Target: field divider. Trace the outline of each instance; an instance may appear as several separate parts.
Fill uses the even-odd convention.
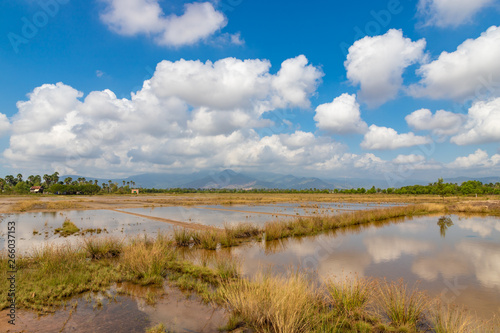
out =
[[[197,208],[209,210],[223,211],[234,212],[244,213],[253,214],[272,215],[281,216],[292,217],[299,218],[297,217],[307,218],[311,218],[315,216],[299,215],[290,214],[276,213],[262,212],[252,211],[236,210],[220,208],[205,207],[197,206],[193,207]]]
[[[117,212],[145,218],[152,220],[169,223],[170,224],[176,226],[197,230],[216,230],[219,229],[211,226],[210,226],[199,224],[200,223],[186,222],[178,221],[170,219],[141,214],[129,212],[116,209],[109,209],[109,210]]]

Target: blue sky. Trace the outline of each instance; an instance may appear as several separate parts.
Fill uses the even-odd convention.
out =
[[[1,3],[0,20],[0,173],[75,173],[96,177],[124,176],[147,172],[187,172],[209,169],[261,170],[325,177],[385,177],[395,184],[407,178],[434,180],[439,176],[496,176],[500,167],[500,45],[500,3],[496,0],[461,1],[427,0],[352,1],[348,2],[316,1],[312,3],[275,1],[225,0],[210,2],[147,0],[24,0]]]

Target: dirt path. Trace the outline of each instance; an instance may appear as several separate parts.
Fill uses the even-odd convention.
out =
[[[214,230],[217,228],[213,227],[204,225],[196,223],[178,221],[174,220],[146,215],[135,213],[123,211],[116,209],[109,209],[109,210],[125,214],[127,214],[135,216],[157,221],[164,222],[177,226],[196,230]]]

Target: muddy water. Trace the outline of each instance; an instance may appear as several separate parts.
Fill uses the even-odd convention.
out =
[[[419,282],[419,289],[427,290],[431,296],[440,297],[443,301],[466,306],[481,317],[488,318],[500,315],[500,219],[495,217],[469,217],[449,216],[450,220],[439,220],[439,216],[428,216],[409,219],[404,219],[390,223],[360,227],[324,235],[256,244],[250,244],[230,250],[243,260],[243,273],[250,276],[259,270],[268,267],[275,272],[282,272],[292,268],[300,268],[308,271],[319,280],[355,273],[361,276],[398,280],[402,278],[411,285]]]
[[[169,288],[166,284],[163,288],[150,288],[127,284],[121,284],[109,291],[108,295],[86,295],[82,297],[71,299],[65,309],[61,309],[52,314],[40,316],[29,311],[18,310],[15,328],[4,320],[0,320],[0,332],[36,332],[40,333],[65,332],[93,332],[97,333],[122,332],[145,332],[147,328],[163,323],[170,332],[219,332],[218,328],[226,324],[227,320],[227,315],[224,311],[202,303],[196,297],[183,295],[179,290]],[[150,305],[145,301],[148,294],[154,295],[157,304]],[[5,310],[0,312],[0,318],[7,318]]]

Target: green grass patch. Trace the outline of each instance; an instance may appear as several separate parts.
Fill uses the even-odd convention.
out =
[[[54,233],[58,234],[63,237],[66,237],[74,234],[80,231],[80,230],[72,221],[67,218],[66,218],[61,228],[55,228]]]

